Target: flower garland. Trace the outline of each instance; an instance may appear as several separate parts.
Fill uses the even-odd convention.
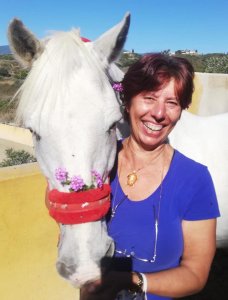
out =
[[[81,177],[82,176],[73,176],[70,178],[68,173],[66,169],[60,167],[56,169],[55,173],[55,177],[63,186],[68,185],[69,187],[69,191],[72,192],[85,191],[96,188],[102,188],[103,186],[103,181],[101,176],[97,171],[93,170],[91,171],[92,177],[92,184],[90,185],[86,185]]]

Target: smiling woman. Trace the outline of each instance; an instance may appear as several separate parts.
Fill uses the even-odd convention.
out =
[[[175,83],[173,79],[172,79],[161,89],[157,91],[145,91],[133,97],[129,106],[126,107],[129,117],[131,121],[131,136],[132,142],[137,139],[138,146],[140,142],[144,148],[149,150],[157,148],[159,144],[162,145],[180,117],[181,113],[181,107],[179,102],[175,94]],[[157,120],[151,122],[151,110],[153,113],[154,119]]]
[[[170,133],[180,118],[183,109],[190,105],[193,91],[193,83],[194,71],[190,63],[184,59],[175,57],[170,57],[160,54],[148,54],[129,68],[122,82],[122,98],[125,108],[125,115],[130,125],[130,136],[119,142],[115,166],[111,175],[112,199],[111,213],[108,222],[108,231],[115,243],[115,257],[114,270],[105,274],[101,287],[94,294],[83,292],[84,299],[89,300],[119,299],[123,300],[142,299],[154,300],[181,297],[195,293],[202,289],[206,282],[215,251],[215,239],[216,219],[219,215],[218,205],[212,180],[206,167],[190,159],[171,147],[167,141]]]

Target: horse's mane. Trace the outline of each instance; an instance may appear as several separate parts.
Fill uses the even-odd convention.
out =
[[[89,77],[98,84],[102,86],[108,83],[108,76],[105,75],[104,68],[92,48],[88,49],[82,41],[80,37],[79,30],[75,29],[69,32],[55,32],[44,40],[45,48],[42,54],[34,63],[25,81],[17,93],[19,97],[19,102],[16,115],[16,122],[21,123],[28,118],[32,118],[33,115],[40,116],[44,112],[46,117],[58,106],[63,107],[63,102],[68,101],[66,105],[70,105],[71,95],[75,95],[79,94],[79,88],[74,83],[79,76],[85,80]],[[115,80],[122,78],[120,70],[115,66],[110,68],[110,75]],[[95,70],[91,73],[91,68]],[[88,87],[89,89],[89,80]]]

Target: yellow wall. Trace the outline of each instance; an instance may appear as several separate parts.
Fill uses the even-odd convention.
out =
[[[0,169],[0,300],[74,300],[78,299],[78,291],[57,274],[55,267],[57,252],[58,226],[49,216],[44,203],[45,179],[40,173],[39,169],[36,163]]]
[[[0,124],[0,138],[6,140],[12,141],[16,143],[23,144],[28,146],[33,147],[32,135],[28,129],[18,127],[10,125],[4,124]]]

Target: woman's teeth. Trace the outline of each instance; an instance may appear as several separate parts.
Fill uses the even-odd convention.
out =
[[[157,125],[150,123],[144,123],[144,125],[149,132],[154,131],[160,131],[162,129],[162,125]]]

